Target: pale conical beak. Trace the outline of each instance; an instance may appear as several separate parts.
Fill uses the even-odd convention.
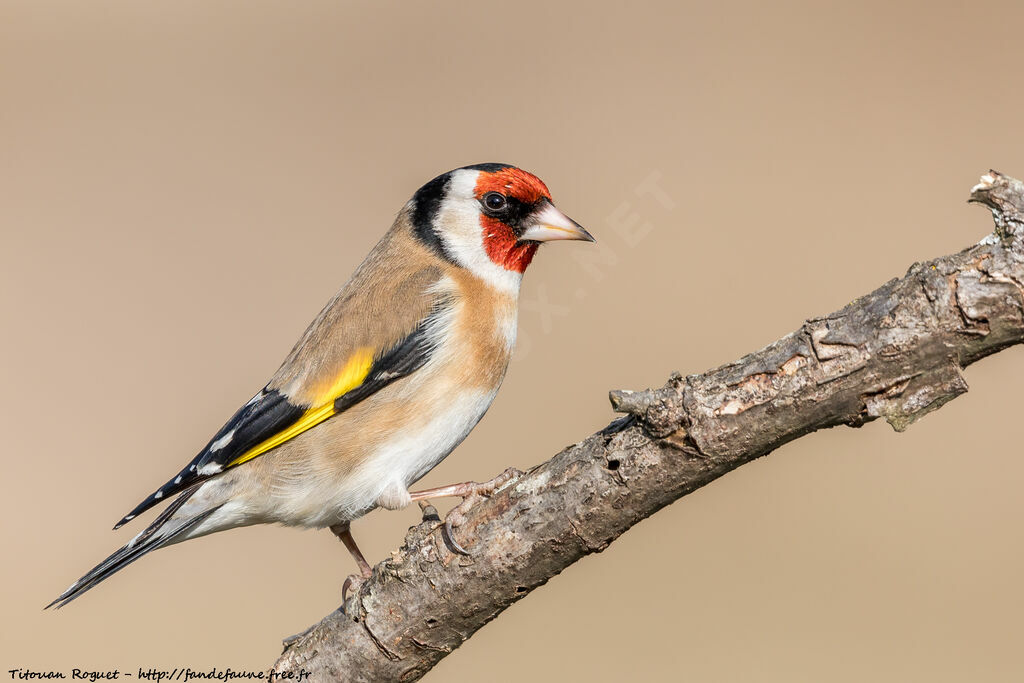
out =
[[[540,208],[533,213],[529,219],[530,225],[520,236],[519,241],[529,241],[542,242],[558,240],[579,240],[594,242],[595,238],[584,228],[563,213],[548,201],[544,201]]]

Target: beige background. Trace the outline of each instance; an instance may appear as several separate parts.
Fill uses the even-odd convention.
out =
[[[0,241],[3,466],[0,668],[268,667],[281,641],[333,609],[352,562],[330,534],[265,527],[231,531],[153,554],[57,614],[40,608],[141,526],[110,533],[112,523],[179,468],[262,382],[420,184],[448,168],[489,160],[514,162],[546,179],[560,207],[592,230],[599,245],[559,244],[543,249],[524,282],[520,349],[492,413],[424,485],[491,476],[510,464],[525,468],[608,423],[607,389],[659,385],[670,371],[698,372],[738,357],[904,272],[910,262],[964,248],[990,231],[987,212],[964,203],[969,189],[988,167],[1023,176],[1020,3],[820,3],[534,3],[52,2],[29,1],[0,5]],[[812,435],[736,472],[639,525],[601,555],[587,558],[512,608],[439,666],[428,680],[1020,681],[1024,558],[1019,393],[1024,357],[1014,348],[968,370],[972,392],[899,436],[882,423]],[[373,562],[395,548],[418,511],[375,512],[353,529]],[[669,200],[636,189],[652,178]]]

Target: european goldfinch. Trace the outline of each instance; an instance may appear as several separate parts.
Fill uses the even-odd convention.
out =
[[[519,284],[540,243],[555,240],[593,240],[590,233],[553,206],[548,188],[538,177],[507,164],[487,163],[457,169],[436,177],[417,191],[353,275],[310,325],[269,382],[229,419],[192,461],[121,520],[115,529],[162,501],[177,496],[151,525],[72,585],[49,606],[64,605],[152,550],[225,529],[263,523],[330,529],[347,545],[365,578],[371,570],[350,536],[349,523],[377,507],[396,509],[428,495],[467,495],[477,489],[470,482],[413,494],[408,489],[459,445],[488,410],[502,382],[516,339]]]

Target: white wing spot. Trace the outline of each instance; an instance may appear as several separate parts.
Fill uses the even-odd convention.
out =
[[[182,480],[182,476],[180,475],[179,475],[175,478],[174,483],[175,484],[180,484]]]
[[[155,493],[154,497],[155,499],[159,499],[163,497],[163,495],[164,495],[162,490],[160,490]]]
[[[222,471],[222,465],[218,463],[213,462],[207,464],[200,468],[199,467],[198,473],[203,476],[216,474]]]
[[[210,449],[212,451],[217,451],[222,449],[232,441],[235,430],[233,429],[222,437],[216,440],[211,444]]]

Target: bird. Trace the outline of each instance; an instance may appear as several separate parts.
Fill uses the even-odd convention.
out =
[[[412,493],[408,489],[460,445],[488,410],[504,378],[516,340],[519,291],[523,275],[542,243],[559,240],[595,241],[588,231],[555,207],[546,184],[532,173],[505,163],[483,163],[458,168],[433,178],[414,193],[386,232],[347,281],[310,324],[268,382],[233,415],[186,466],[121,519],[114,530],[162,502],[171,501],[152,523],[65,590],[46,607],[64,606],[150,551],[235,527],[269,523],[330,530],[348,549],[361,573],[356,582],[371,577],[371,569],[352,537],[350,523],[376,508],[394,510],[430,496],[471,496],[492,491],[502,478],[481,484],[465,482]]]

